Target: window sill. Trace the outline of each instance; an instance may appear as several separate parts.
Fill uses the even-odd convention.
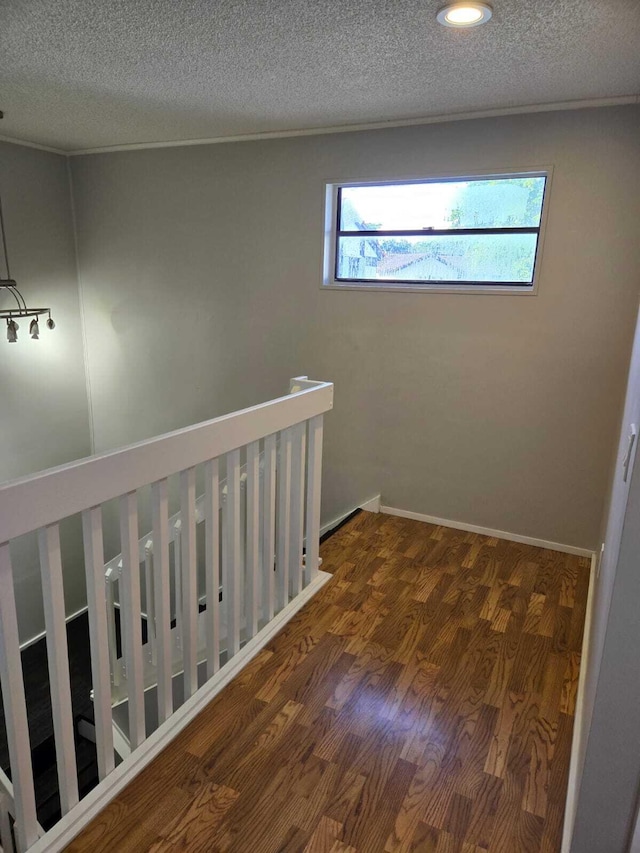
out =
[[[468,286],[462,285],[450,286],[439,284],[384,284],[349,282],[341,282],[333,280],[320,285],[322,290],[339,290],[396,293],[437,293],[467,295],[504,295],[533,296],[537,295],[537,289],[535,285],[514,286],[510,285],[472,285]]]

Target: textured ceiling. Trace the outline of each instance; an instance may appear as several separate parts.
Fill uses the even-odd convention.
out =
[[[494,19],[484,27],[462,31],[441,27],[434,18],[440,0],[163,0],[0,0],[0,107],[5,113],[0,134],[68,150],[129,143],[194,139],[354,124],[640,93],[640,0],[494,0]]]

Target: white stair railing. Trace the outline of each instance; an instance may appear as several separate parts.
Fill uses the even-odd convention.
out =
[[[246,461],[240,468],[240,581],[243,592],[240,596],[240,643],[246,643],[274,616],[273,592],[276,558],[273,540],[264,547],[264,538],[270,539],[270,531],[274,526],[275,510],[272,506],[272,489],[271,458],[267,440],[267,452],[261,451],[260,442],[254,442],[246,447]],[[214,619],[208,621],[205,613],[198,613],[197,660],[204,676],[204,663],[211,662],[211,676],[220,668],[219,656],[227,657],[227,599],[219,569],[223,563],[223,543],[220,530],[224,533],[227,523],[227,479],[219,479],[217,460],[213,460],[215,467],[205,478],[205,493],[195,499],[195,527],[216,519],[215,531],[205,533],[207,553],[206,564],[215,565],[214,571],[206,574],[207,581],[216,578],[219,584],[214,593],[213,584],[198,599],[199,608],[207,609],[211,601],[222,602],[222,612],[214,611]],[[156,575],[154,567],[154,534],[152,530],[138,540],[140,570],[145,590],[141,615],[146,627],[146,639],[143,634],[144,691],[158,687],[157,636],[155,605]],[[118,589],[123,569],[123,554],[118,554],[106,564],[107,611],[112,687],[112,702],[114,706],[127,701],[126,662],[118,650],[116,635],[120,605]],[[169,574],[174,592],[174,602],[170,617],[175,626],[171,634],[172,677],[184,673],[181,628],[183,616],[182,563],[182,514],[179,509],[169,520],[167,531],[168,542],[173,545],[173,561],[169,556]],[[291,577],[289,581],[289,594],[294,596],[300,593],[306,558],[303,553],[305,522],[304,509],[306,461],[304,457],[306,422],[296,426],[301,443],[296,475],[300,498],[291,510],[292,519],[296,514],[295,535],[291,550]],[[218,491],[217,502],[207,510],[205,505],[216,483]],[[213,550],[213,542],[219,543],[218,549]],[[151,728],[155,728],[156,720],[151,720]],[[119,724],[124,723],[120,714]]]
[[[323,413],[332,408],[333,385],[300,378],[292,380],[290,395],[119,450],[95,456],[0,486],[0,674],[11,769],[10,789],[0,788],[0,844],[12,852],[12,838],[20,851],[58,851],[147,764],[290,616],[329,578],[318,570]],[[43,836],[38,823],[9,543],[16,538],[37,531],[47,638],[49,675],[62,819]],[[59,522],[78,513],[82,516],[99,785],[79,802],[63,593],[64,559],[60,545]],[[122,659],[117,659],[115,629],[107,617],[114,607],[113,584],[105,581],[103,505],[115,499],[119,506],[120,555],[117,565],[107,565],[107,579],[118,576]],[[116,768],[114,756],[113,691],[124,688],[130,755]],[[141,540],[139,529],[139,491],[150,485],[152,532]],[[169,530],[170,479],[178,479],[179,517]],[[150,735],[145,705],[151,680],[158,726]],[[141,578],[144,573],[148,631],[144,650],[141,627]],[[199,565],[204,574],[204,610],[200,614]],[[204,548],[198,548],[197,517],[204,523]],[[176,672],[182,682],[182,698],[174,704]],[[196,502],[196,481],[204,478],[204,495]],[[171,573],[176,589],[172,627]],[[221,499],[221,469],[227,484]]]

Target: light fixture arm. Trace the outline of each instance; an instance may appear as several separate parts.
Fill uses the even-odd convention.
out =
[[[4,258],[7,275],[7,279],[5,280],[0,278],[0,283],[4,284],[13,281],[11,276],[9,262],[4,221],[1,197],[0,195],[0,228],[2,239]],[[12,283],[15,287],[15,282]]]
[[[0,280],[0,287],[6,288],[13,296],[16,300],[18,304],[19,310],[22,310],[24,306],[24,300],[21,301],[20,297],[22,296],[16,287],[12,285],[7,283],[6,284],[4,280]]]

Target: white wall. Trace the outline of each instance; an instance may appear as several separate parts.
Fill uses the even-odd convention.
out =
[[[597,546],[610,460],[622,399],[640,277],[639,108],[627,107],[455,122],[428,126],[267,141],[147,150],[71,158],[78,218],[81,282],[87,312],[88,356],[97,449],[105,449],[280,394],[289,376],[301,373],[336,381],[335,410],[327,420],[323,518],[328,519],[380,490],[389,505],[583,547]],[[324,181],[382,178],[547,166],[555,167],[537,297],[320,291]]]
[[[73,229],[66,158],[22,146],[0,143],[0,186],[12,274],[29,305],[51,307],[57,328],[50,332],[42,321],[40,341],[30,340],[27,321],[21,321],[18,343],[7,343],[4,327],[0,328],[0,437],[2,452],[0,459],[0,482],[70,461],[90,453],[88,405],[87,401]],[[21,639],[26,640],[43,629],[43,621],[37,553],[33,539],[15,542],[13,548],[17,602]],[[68,612],[73,612],[83,605],[85,598],[83,577],[79,560],[77,525],[63,528],[63,545],[67,568],[65,593]],[[2,305],[11,303],[5,294]]]

